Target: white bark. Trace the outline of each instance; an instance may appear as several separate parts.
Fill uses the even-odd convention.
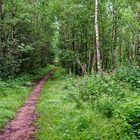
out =
[[[101,60],[100,47],[99,37],[99,33],[98,20],[98,3],[99,5],[98,0],[95,0],[95,26],[96,40],[96,47],[97,61],[97,70],[100,71],[102,70],[101,65]]]

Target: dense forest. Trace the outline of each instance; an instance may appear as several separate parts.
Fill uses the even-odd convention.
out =
[[[8,122],[12,119],[18,117],[18,111],[25,101],[33,87],[39,88],[36,92],[40,92],[43,84],[43,87],[40,97],[35,94],[40,100],[32,104],[36,104],[36,111],[39,115],[33,120],[37,129],[33,135],[34,138],[38,140],[129,140],[135,140],[140,139],[140,0],[0,0],[0,140],[20,140],[16,134],[3,134],[3,130]],[[48,77],[51,79],[44,85],[44,84]],[[42,79],[47,74],[49,75],[47,78]],[[43,81],[38,82],[40,79]],[[24,138],[21,136],[21,140]]]

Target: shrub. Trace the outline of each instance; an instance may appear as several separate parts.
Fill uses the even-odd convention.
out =
[[[112,117],[117,105],[116,99],[113,97],[107,95],[103,95],[97,99],[95,103],[94,101],[94,106],[93,106],[95,110],[96,107],[97,111],[98,111],[102,113],[104,113],[102,114],[109,118],[111,118]]]
[[[82,80],[79,84],[79,92],[81,96],[84,100],[87,99],[91,98],[92,100],[95,99],[100,96],[104,94],[112,96],[115,96],[116,98],[120,98],[124,97],[124,92],[122,91],[122,87],[114,80],[110,77],[104,76],[100,76],[99,74],[96,79],[92,76],[88,77],[88,80],[87,77]]]
[[[133,97],[127,99],[124,103],[120,104],[120,108],[119,106],[117,110],[116,110],[118,117],[120,117],[126,120],[128,123],[129,124],[131,125],[131,130],[130,128],[129,133],[131,133],[135,134],[138,138],[139,140],[140,138],[140,104],[139,100],[140,102],[140,97],[136,96],[138,97],[133,98]]]
[[[131,84],[129,85],[133,88],[132,89],[140,88],[140,68],[138,67],[124,67],[126,68],[121,68],[117,70],[114,76],[114,78],[116,81],[120,81],[125,82],[129,84]]]
[[[78,103],[77,99],[78,100],[82,100],[83,102],[87,103],[92,106],[93,111],[97,112],[108,118],[110,121],[114,119],[120,119],[123,126],[123,122],[126,126],[126,130],[125,130],[128,135],[134,136],[134,140],[135,138],[136,140],[135,135],[139,140],[140,138],[140,98],[139,94],[140,90],[139,91],[140,85],[140,72],[139,68],[120,68],[120,69],[111,75],[104,74],[100,74],[96,75],[96,77],[92,75],[90,76],[86,76],[78,80],[78,83],[75,83],[75,93],[80,97],[75,96],[77,100],[75,101]]]

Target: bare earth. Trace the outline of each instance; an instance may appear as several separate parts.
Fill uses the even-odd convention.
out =
[[[33,123],[35,120],[37,115],[36,114],[36,104],[39,96],[41,92],[41,90],[43,86],[48,79],[53,73],[53,71],[52,70],[49,74],[39,81],[33,90],[31,94],[26,101],[24,105],[19,111],[16,116],[15,119],[8,123],[6,127],[2,131],[0,134],[0,140],[33,140],[33,138],[32,136],[36,129],[33,124]]]

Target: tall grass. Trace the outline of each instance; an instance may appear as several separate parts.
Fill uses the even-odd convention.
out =
[[[139,117],[140,111],[140,106],[139,102],[140,100],[139,87],[132,88],[133,86],[130,82],[121,80],[115,77],[119,76],[117,72],[111,75],[97,75],[95,79],[94,75],[82,77],[78,80],[75,78],[70,78],[66,76],[62,80],[61,78],[52,80],[47,83],[42,93],[38,106],[38,113],[40,114],[36,124],[38,128],[38,132],[36,134],[37,139],[42,140],[47,140],[45,139],[54,140],[135,140],[139,139],[140,121]],[[139,79],[135,79],[136,82]],[[137,76],[134,77],[137,78]]]

